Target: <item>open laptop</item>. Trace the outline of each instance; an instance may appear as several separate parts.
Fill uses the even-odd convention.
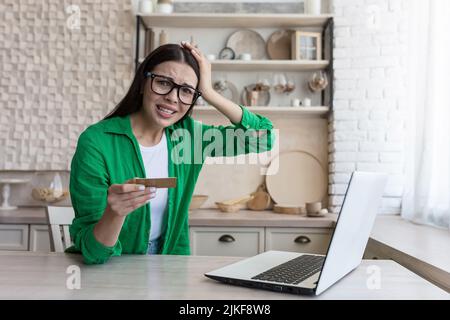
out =
[[[351,177],[344,200],[326,255],[306,254],[293,252],[269,251],[207,273],[204,276],[230,284],[298,294],[319,295],[358,266],[360,263],[380,205],[387,178],[387,174],[379,173],[360,172],[354,171]]]

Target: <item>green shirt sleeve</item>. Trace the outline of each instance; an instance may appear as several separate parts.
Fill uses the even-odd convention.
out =
[[[228,126],[217,126],[202,124],[202,150],[205,157],[209,156],[213,157],[226,156],[236,156],[242,154],[255,153],[259,153],[271,150],[274,144],[275,136],[272,123],[268,118],[251,112],[245,107],[240,105],[243,112],[241,121]]]
[[[70,184],[70,194],[72,203],[75,213],[75,217],[70,228],[70,232],[74,245],[66,251],[69,252],[81,252],[84,258],[85,264],[98,264],[106,262],[112,255],[120,255],[121,251],[121,245],[119,240],[113,247],[108,247],[97,241],[93,233],[93,229],[102,216],[107,204],[107,192],[109,185],[109,180],[102,154],[98,147],[99,145],[95,140],[95,133],[88,130],[81,134],[78,141],[77,148],[71,163]]]

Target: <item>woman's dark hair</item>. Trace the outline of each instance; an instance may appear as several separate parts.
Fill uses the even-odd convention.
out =
[[[157,65],[167,61],[173,61],[185,63],[193,69],[200,83],[200,73],[199,66],[196,60],[189,51],[177,44],[167,44],[159,47],[152,51],[139,66],[132,83],[126,95],[118,104],[104,119],[112,118],[117,116],[122,117],[136,112],[142,108],[143,100],[143,93],[142,93],[146,78],[145,74],[152,71]],[[192,110],[195,103],[195,100],[185,115],[178,121],[183,121],[188,116],[192,114]],[[196,88],[198,90],[198,83]]]

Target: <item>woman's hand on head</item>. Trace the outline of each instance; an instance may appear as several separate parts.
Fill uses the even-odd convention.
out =
[[[140,207],[150,202],[156,195],[156,188],[152,187],[146,187],[142,185],[132,184],[127,183],[123,184],[114,184],[109,187],[107,201],[108,211],[117,216],[125,217],[130,213]]]
[[[207,58],[203,54],[198,48],[186,41],[182,41],[180,45],[190,51],[199,64],[200,70],[200,81],[198,89],[202,92],[202,96],[207,99],[210,94],[214,92],[212,85],[211,74],[211,65]]]

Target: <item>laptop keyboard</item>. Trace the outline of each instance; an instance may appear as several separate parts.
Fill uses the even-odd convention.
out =
[[[325,257],[323,256],[307,255],[303,255],[299,257],[288,261],[282,264],[268,270],[253,277],[252,279],[276,282],[290,284],[298,284],[303,281],[317,272],[321,270]]]

